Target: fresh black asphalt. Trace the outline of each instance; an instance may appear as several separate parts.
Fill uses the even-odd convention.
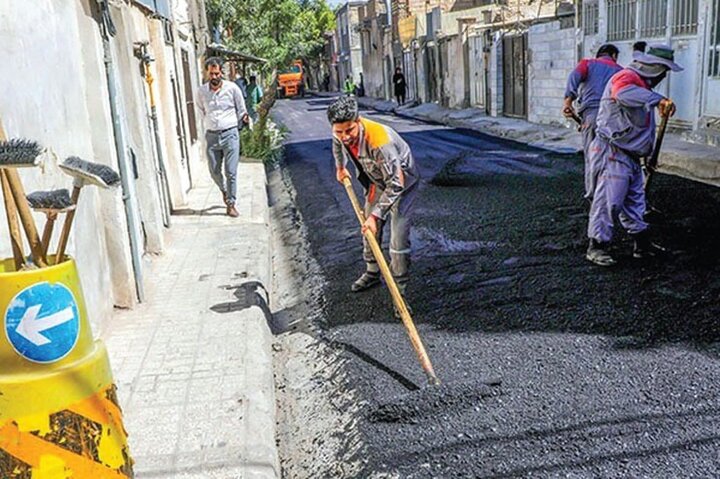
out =
[[[476,133],[368,112],[363,113],[398,130],[411,146],[424,178],[414,218],[412,278],[407,299],[442,386],[429,387],[401,324],[393,319],[390,298],[384,287],[355,295],[348,287],[363,270],[360,231],[343,188],[335,182],[329,128],[325,116],[328,98],[278,101],[273,114],[289,130],[283,165],[296,191],[296,205],[306,226],[311,252],[322,267],[324,328],[336,346],[344,349],[353,388],[364,402],[358,423],[365,445],[363,478],[385,472],[401,478],[589,477],[654,478],[720,477],[720,189],[661,174],[653,184],[652,205],[660,211],[651,215],[655,238],[671,251],[662,261],[633,261],[629,239],[621,234],[616,245],[620,265],[604,270],[584,260],[587,213],[582,196],[582,160],[576,156],[561,157]]]

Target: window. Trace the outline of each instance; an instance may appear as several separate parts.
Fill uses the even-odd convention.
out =
[[[608,40],[612,41],[619,40],[635,39],[636,27],[636,10],[637,0],[608,0]]]
[[[673,10],[672,33],[674,35],[693,35],[697,33],[698,21],[698,0],[673,0]],[[717,19],[715,23],[717,26]]]
[[[708,70],[709,76],[713,77],[720,78],[720,0],[714,0],[713,11],[713,16],[714,22],[710,25],[714,25],[711,30],[710,35],[711,35],[709,45],[709,68]]]
[[[599,7],[598,3],[583,3],[583,21],[584,33],[586,36],[595,35],[599,32]]]
[[[641,37],[648,38],[664,36],[666,32],[667,20],[667,0],[640,0],[639,6],[640,32]]]
[[[173,45],[174,43],[174,36],[173,32],[172,23],[168,20],[162,18],[164,40],[166,44]]]

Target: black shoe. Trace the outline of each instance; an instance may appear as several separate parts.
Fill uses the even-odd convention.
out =
[[[610,254],[608,250],[608,243],[601,243],[591,238],[586,255],[586,259],[597,265],[607,267],[615,265],[616,261]]]
[[[646,231],[633,235],[634,239],[633,257],[636,259],[649,259],[658,257],[666,254],[667,250],[661,246],[651,242],[650,237],[647,231]]]
[[[380,284],[380,277],[379,273],[375,272],[364,272],[351,286],[351,292],[359,292],[364,291]]]

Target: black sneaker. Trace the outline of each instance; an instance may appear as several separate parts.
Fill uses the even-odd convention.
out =
[[[615,265],[616,261],[610,254],[608,250],[608,244],[599,242],[591,238],[586,255],[586,259],[597,265],[607,267]]]
[[[661,246],[650,241],[649,233],[645,232],[634,235],[634,240],[633,257],[636,259],[648,259],[655,258],[667,254],[668,250]]]
[[[364,272],[351,286],[351,292],[359,292],[367,290],[371,288],[380,284],[380,276],[378,272]]]

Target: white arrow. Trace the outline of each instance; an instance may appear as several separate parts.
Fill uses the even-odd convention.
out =
[[[37,346],[48,345],[51,341],[40,333],[47,330],[72,320],[74,316],[73,310],[69,307],[63,310],[44,317],[38,318],[37,317],[42,305],[34,305],[27,309],[16,329],[17,333]]]

